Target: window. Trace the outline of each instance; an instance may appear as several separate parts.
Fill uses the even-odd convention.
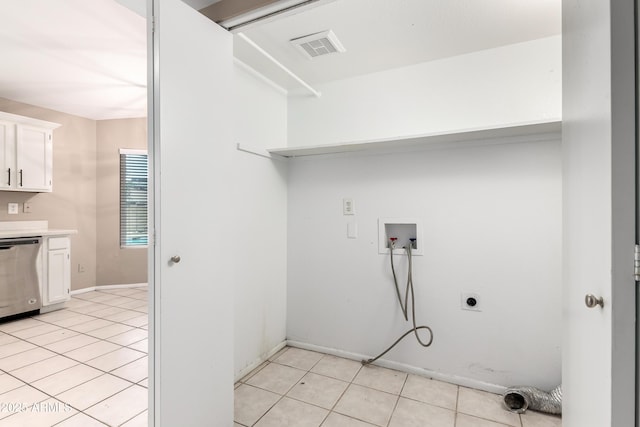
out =
[[[136,150],[120,149],[120,247],[139,247],[148,245],[147,190],[148,163],[146,150]]]

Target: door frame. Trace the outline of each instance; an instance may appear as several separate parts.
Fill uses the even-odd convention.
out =
[[[159,209],[160,193],[156,186],[159,181],[158,176],[159,172],[155,166],[160,162],[157,149],[157,136],[160,131],[159,121],[157,120],[159,107],[155,101],[160,98],[157,82],[159,78],[157,62],[158,54],[158,47],[155,39],[154,24],[154,0],[146,0],[147,54],[147,97],[148,179],[148,209],[148,306],[148,379],[148,426],[160,425],[159,420],[156,404],[159,400],[159,389],[156,385],[159,379],[156,375],[156,355],[159,346],[155,331],[159,329],[160,325],[156,310],[159,305],[159,292],[156,292],[156,277],[159,277],[159,268],[155,262],[157,256],[156,241],[156,214]]]
[[[639,31],[640,15],[639,4],[638,0],[634,0],[634,36],[635,47],[634,51],[635,55],[634,60],[635,88],[634,92],[635,96],[635,237],[636,251],[640,244],[640,141],[640,75],[639,61],[640,55],[640,35]],[[638,313],[640,313],[640,292],[638,287],[640,283],[636,279],[635,284],[635,316],[636,320],[635,325],[636,332],[635,341],[635,426],[640,427],[640,322],[638,322]]]

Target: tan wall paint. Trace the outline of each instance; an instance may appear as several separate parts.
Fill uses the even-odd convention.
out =
[[[119,246],[119,148],[146,148],[146,122],[145,118],[97,121],[0,98],[0,111],[36,118],[61,124],[54,132],[53,165],[53,193],[33,193],[0,191],[0,221],[17,221],[48,220],[50,228],[77,229],[79,234],[71,236],[71,289],[75,290],[99,285],[116,284],[143,283],[147,281],[147,249],[133,249],[121,250]],[[20,203],[20,214],[8,215],[7,206],[9,202]],[[24,214],[21,206],[25,201],[32,202],[32,213]],[[85,271],[80,272],[80,265]]]
[[[53,153],[53,193],[32,193],[0,191],[0,220],[8,221],[48,220],[50,228],[77,229],[79,234],[71,236],[71,290],[94,286],[96,281],[96,121],[0,98],[0,111],[36,118],[61,124],[53,133],[54,142]],[[20,213],[16,215],[8,215],[7,206],[9,202],[20,203]],[[32,202],[32,213],[26,214],[22,212],[22,204],[26,201]],[[83,266],[84,272],[80,273],[78,265]]]
[[[97,122],[97,192],[98,196],[97,209],[97,285],[140,283],[147,283],[147,248],[120,249],[119,237],[119,148],[142,149],[147,149],[147,128],[146,119],[142,118],[105,120]]]

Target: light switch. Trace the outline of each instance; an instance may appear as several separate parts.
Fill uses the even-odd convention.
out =
[[[356,222],[349,222],[347,225],[347,237],[353,239],[357,238],[358,232],[358,227]]]
[[[19,204],[17,203],[8,203],[8,214],[18,214],[19,212]]]
[[[23,207],[23,212],[26,213],[31,213],[32,211],[32,206],[30,202],[24,202]]]

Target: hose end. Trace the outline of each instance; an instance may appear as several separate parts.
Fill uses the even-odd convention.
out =
[[[508,390],[504,395],[504,403],[508,410],[513,413],[522,414],[527,410],[529,406],[529,402],[526,395],[516,390]]]

